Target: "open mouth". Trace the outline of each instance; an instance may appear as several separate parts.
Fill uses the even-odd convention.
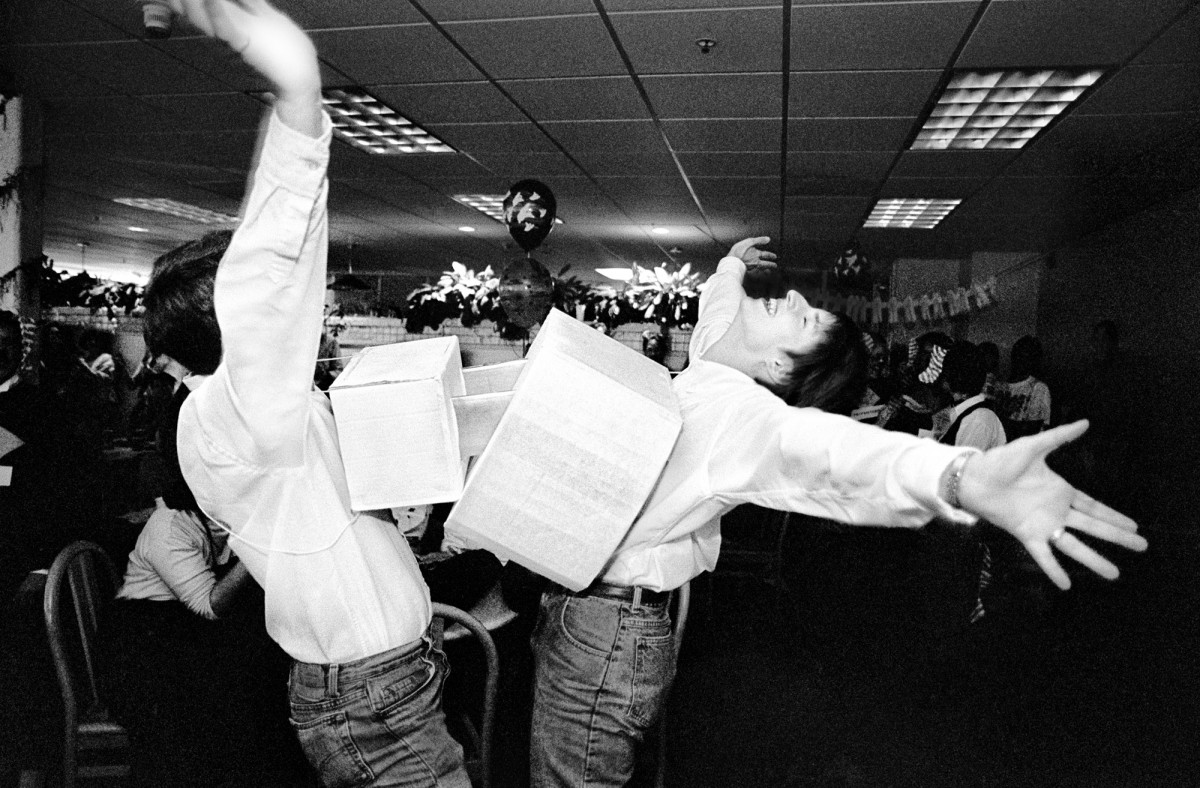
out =
[[[765,310],[769,316],[775,316],[778,306],[778,300],[773,298],[765,299]]]

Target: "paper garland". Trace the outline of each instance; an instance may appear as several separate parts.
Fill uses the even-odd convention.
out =
[[[877,295],[873,298],[857,295],[847,295],[826,291],[817,292],[810,301],[816,307],[833,311],[843,311],[857,323],[873,326],[903,324],[908,325],[941,323],[948,319],[992,306],[999,300],[997,277],[992,277],[965,287],[958,287],[942,292],[932,292],[916,296],[912,295],[902,298],[894,296],[885,301]]]

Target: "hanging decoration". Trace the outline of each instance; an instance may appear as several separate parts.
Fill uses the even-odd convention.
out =
[[[985,280],[974,282],[969,286],[952,288],[946,291],[899,297],[893,296],[885,300],[879,294],[869,297],[826,290],[816,293],[810,302],[819,308],[844,312],[857,323],[877,327],[889,324],[914,326],[935,324],[992,306],[999,300],[997,278],[992,276]]]
[[[847,243],[831,270],[832,286],[839,289],[855,291],[870,291],[872,287],[872,272],[871,265],[866,255],[861,250],[857,241],[852,240]]]
[[[554,287],[553,278],[545,266],[530,256],[508,264],[500,278],[497,289],[500,304],[508,321],[526,331],[545,319],[554,304]]]
[[[554,227],[556,216],[556,199],[548,186],[538,180],[526,179],[513,184],[509,189],[502,203],[504,220],[511,237],[526,253],[530,253],[541,244]]]

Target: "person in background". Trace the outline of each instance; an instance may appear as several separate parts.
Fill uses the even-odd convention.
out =
[[[1035,337],[1026,335],[1016,341],[1011,351],[1009,382],[1000,389],[999,398],[1005,411],[1009,436],[1014,438],[1038,433],[1049,427],[1051,415],[1051,393],[1047,384],[1040,379],[1043,355],[1041,342]]]
[[[312,40],[290,19],[263,0],[170,1],[171,7],[203,32],[224,42],[272,85],[273,101],[245,204],[245,219],[227,242],[201,240],[170,252],[157,262],[144,298],[146,339],[150,350],[176,360],[197,378],[180,412],[177,444],[182,472],[202,511],[229,533],[232,549],[264,591],[267,631],[292,659],[289,686],[291,723],[322,785],[469,787],[461,746],[448,734],[440,700],[448,662],[430,638],[432,604],[414,555],[389,512],[352,509],[329,398],[313,386],[322,326],[328,250],[327,171],[332,124],[322,107],[320,71]]]
[[[200,512],[179,470],[175,449],[175,419],[189,389],[181,385],[163,423],[159,443],[164,465],[164,489],[129,558],[117,599],[103,622],[101,676],[110,709],[130,734],[134,786],[290,786],[304,781],[304,760],[288,727],[286,697],[281,687],[287,676],[287,660],[263,629],[261,595],[246,569],[229,550],[227,534]]]
[[[999,373],[1000,353],[999,347],[994,342],[987,341],[979,343],[978,348],[983,359],[986,375],[983,390],[984,396],[991,400],[995,399]]]
[[[866,356],[858,329],[847,317],[811,308],[798,290],[785,286],[753,298],[742,286],[748,267],[775,257],[757,248],[770,239],[759,237],[735,243],[704,288],[687,367],[672,383],[681,410],[683,428],[649,501],[596,582],[578,593],[554,585],[543,594],[534,634],[535,684],[530,773],[533,786],[621,786],[631,778],[637,747],[661,715],[676,667],[669,609],[671,592],[716,564],[720,553],[720,517],[743,502],[855,524],[918,528],[938,516],[967,525],[983,518],[1019,540],[1057,586],[1071,585],[1054,550],[1111,579],[1117,576],[1116,567],[1072,533],[1076,531],[1135,550],[1146,549],[1133,521],[1074,489],[1044,464],[1052,449],[1083,434],[1087,424],[1074,424],[985,452],[946,445],[858,423],[844,416],[860,401]]]

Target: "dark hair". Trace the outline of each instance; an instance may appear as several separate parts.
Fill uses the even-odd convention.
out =
[[[837,313],[826,329],[821,343],[813,350],[800,354],[789,354],[794,362],[793,370],[786,383],[773,391],[790,405],[800,407],[816,407],[830,412],[848,414],[860,404],[867,382],[868,354],[859,327],[844,313]]]
[[[199,239],[185,244],[163,255],[155,261],[151,278],[143,299],[145,307],[144,335],[148,349],[155,354],[166,354],[196,374],[211,374],[219,365],[222,353],[220,332],[213,304],[213,285],[218,265],[230,242],[232,231],[225,230],[209,233]]]
[[[982,349],[964,340],[952,345],[947,352],[943,364],[944,381],[953,393],[975,395],[982,391],[987,375],[987,369]]]
[[[1020,381],[1032,376],[1040,376],[1042,361],[1042,345],[1038,339],[1029,335],[1022,337],[1015,342],[1011,351],[1010,368],[1010,381]]]
[[[999,365],[1000,353],[999,346],[995,343],[990,341],[986,341],[978,344],[977,346],[987,372],[995,372]]]
[[[18,337],[22,334],[20,322],[18,316],[11,311],[0,309],[0,329],[7,329]]]

